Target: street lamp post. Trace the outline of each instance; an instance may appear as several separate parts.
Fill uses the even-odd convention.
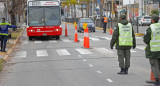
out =
[[[78,19],[79,17],[79,0],[78,1]]]

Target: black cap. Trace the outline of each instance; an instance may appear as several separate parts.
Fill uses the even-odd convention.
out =
[[[122,15],[119,17],[123,19],[121,20],[125,20],[126,19],[126,15]]]
[[[152,14],[151,17],[152,20],[155,21],[156,24],[159,20],[159,15],[155,14]]]
[[[1,18],[4,19],[5,21],[5,18]]]

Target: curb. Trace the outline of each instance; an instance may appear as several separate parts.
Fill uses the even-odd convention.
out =
[[[9,56],[12,52],[14,48],[15,48],[17,43],[19,40],[21,36],[24,31],[24,28],[20,33],[20,34],[15,41],[13,47],[12,45],[12,49],[11,47],[3,57],[2,59],[6,62]]]
[[[135,33],[135,36],[144,36],[146,34],[140,33]]]

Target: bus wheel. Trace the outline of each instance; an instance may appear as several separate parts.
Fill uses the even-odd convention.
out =
[[[59,40],[60,38],[60,36],[56,36],[56,39]]]
[[[30,35],[28,38],[31,42],[32,38]]]

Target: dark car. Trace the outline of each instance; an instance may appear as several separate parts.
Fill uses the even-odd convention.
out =
[[[80,32],[84,31],[83,27],[83,23],[87,23],[88,25],[88,27],[89,31],[94,32],[95,32],[95,26],[94,21],[90,18],[80,18],[78,24],[78,32]]]

